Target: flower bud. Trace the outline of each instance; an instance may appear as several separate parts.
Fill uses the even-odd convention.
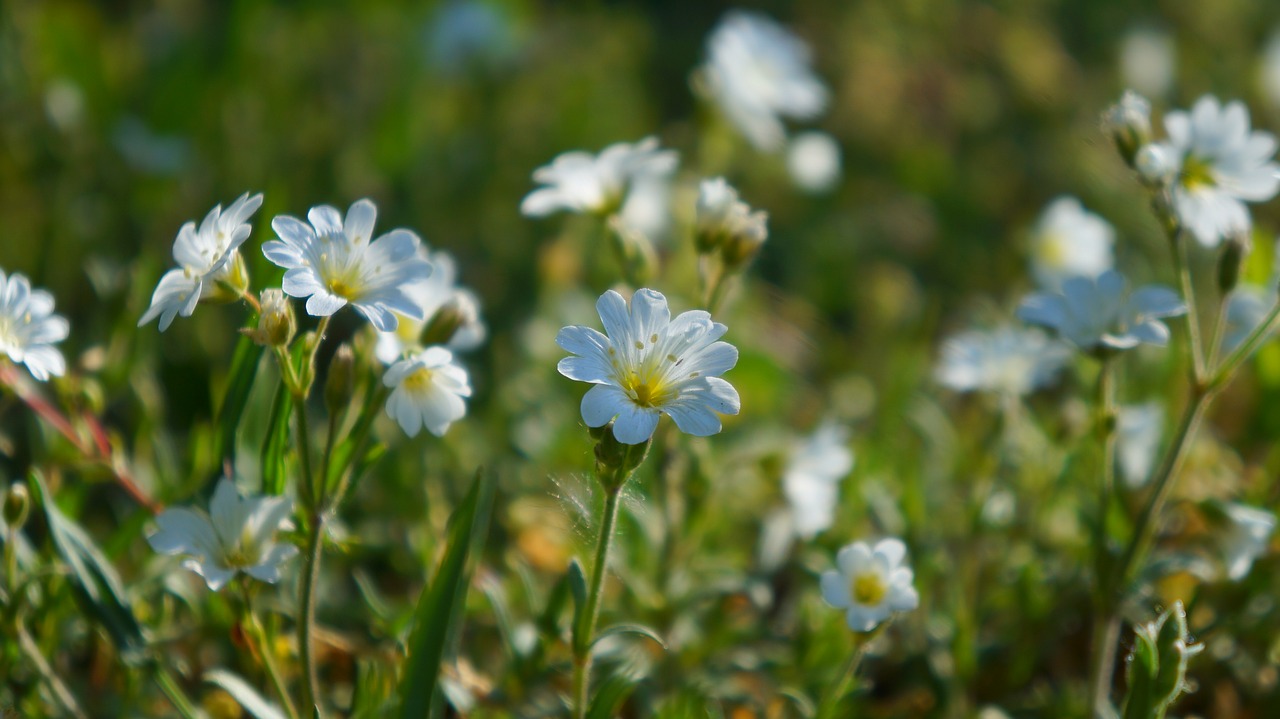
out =
[[[1250,248],[1250,238],[1248,232],[1233,233],[1233,234],[1225,239],[1219,259],[1218,272],[1218,286],[1221,294],[1226,295],[1236,288],[1242,268],[1244,259]]]
[[[732,272],[741,271],[756,257],[767,237],[767,213],[763,211],[746,213],[746,205],[741,205],[743,212],[735,213],[733,231],[730,237],[721,247],[721,254],[726,270]]]
[[[1138,150],[1148,143],[1151,137],[1150,104],[1144,97],[1131,90],[1127,90],[1117,104],[1109,108],[1103,117],[1103,128],[1109,134],[1126,163],[1133,167]]]
[[[613,423],[611,422],[603,427],[595,449],[597,477],[607,490],[614,491],[620,488],[645,459],[652,443],[652,435],[641,444],[625,444],[617,440],[613,431]]]
[[[296,331],[296,323],[292,306],[282,291],[278,289],[263,290],[261,297],[261,311],[257,328],[253,330],[241,330],[257,343],[266,346],[285,346],[291,342]]]
[[[479,323],[479,311],[474,298],[469,293],[455,291],[450,299],[431,316],[421,337],[421,341],[424,346],[438,345],[447,346],[461,328]]]
[[[1134,158],[1134,165],[1143,183],[1149,187],[1158,189],[1166,186],[1173,180],[1178,170],[1177,161],[1170,149],[1158,143],[1150,143],[1141,147]]]
[[[326,407],[331,416],[337,417],[345,410],[350,401],[353,391],[355,373],[354,369],[355,361],[354,352],[349,344],[344,343],[338,347],[329,365],[324,391]]]
[[[737,193],[723,177],[701,181],[696,207],[695,234],[695,242],[697,250],[700,254],[707,254],[717,249],[726,238],[728,221],[734,207],[739,202]]]
[[[30,502],[29,494],[25,484],[19,481],[11,484],[4,496],[3,505],[3,517],[6,524],[13,531],[20,529],[24,524],[29,514]]]

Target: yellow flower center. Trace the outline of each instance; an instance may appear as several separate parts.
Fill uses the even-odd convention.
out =
[[[1063,236],[1055,233],[1044,236],[1039,245],[1039,257],[1042,263],[1050,267],[1062,267],[1068,258],[1067,243]]]
[[[1185,159],[1180,176],[1180,182],[1187,190],[1193,190],[1202,187],[1213,187],[1217,185],[1211,165],[1193,154]]]
[[[856,602],[862,605],[871,606],[879,605],[884,599],[889,589],[880,573],[873,572],[856,575],[853,579],[851,586],[851,593]]]
[[[426,368],[420,368],[403,380],[402,386],[407,390],[413,392],[420,392],[429,388],[433,380],[433,370]]]
[[[673,388],[663,381],[661,377],[655,377],[649,372],[645,377],[634,371],[629,373],[623,384],[624,389],[637,405],[647,408],[652,408],[664,405],[676,398],[676,393]]]

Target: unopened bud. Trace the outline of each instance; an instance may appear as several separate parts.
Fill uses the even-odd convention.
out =
[[[1150,143],[1141,147],[1134,158],[1134,165],[1143,183],[1149,187],[1158,189],[1167,186],[1173,179],[1178,171],[1178,164],[1171,149],[1158,143]]]
[[[695,245],[699,254],[707,254],[716,250],[726,239],[728,232],[728,220],[735,204],[739,201],[737,192],[722,177],[701,181],[696,207],[695,234]]]
[[[291,303],[280,289],[269,289],[263,291],[261,297],[261,311],[257,328],[253,330],[241,330],[261,346],[287,346],[292,340],[296,331],[296,322]]]
[[[1127,90],[1117,104],[1108,109],[1103,118],[1103,129],[1109,134],[1126,163],[1134,168],[1137,151],[1149,142],[1151,137],[1150,104],[1144,97],[1131,90]]]
[[[1234,290],[1238,282],[1244,260],[1250,248],[1250,239],[1247,232],[1239,232],[1226,238],[1219,260],[1218,271],[1218,286],[1221,294],[1225,295]]]
[[[24,525],[29,514],[30,502],[29,494],[26,485],[21,482],[14,482],[8,489],[4,496],[3,505],[3,517],[7,526],[12,530],[16,531]]]
[[[727,271],[733,272],[742,270],[756,257],[767,238],[767,213],[763,211],[740,215],[736,220],[734,230],[731,236],[721,247],[722,260]]]
[[[336,351],[329,365],[324,394],[327,409],[331,416],[339,416],[349,403],[353,392],[355,356],[350,345],[343,343]]]
[[[438,345],[447,346],[461,328],[477,323],[479,311],[474,298],[464,292],[455,292],[452,297],[431,316],[422,335],[421,341],[424,346]]]
[[[597,477],[607,490],[616,491],[626,482],[647,456],[652,440],[652,435],[639,444],[626,444],[618,441],[613,431],[613,423],[611,422],[603,427],[595,449]]]

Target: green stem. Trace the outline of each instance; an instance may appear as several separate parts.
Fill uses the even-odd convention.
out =
[[[314,648],[316,592],[322,549],[323,513],[314,510],[311,514],[307,538],[307,550],[300,587],[299,616],[297,624],[299,649],[302,666],[302,704],[304,712],[319,711],[316,690],[318,686],[318,676]]]
[[[1280,300],[1278,300],[1269,313],[1225,360],[1217,370],[1213,379],[1212,386],[1217,387],[1225,385],[1234,373],[1273,332],[1280,317]]]
[[[1170,237],[1173,248],[1173,255],[1175,266],[1183,296],[1187,306],[1187,315],[1188,337],[1193,363],[1194,384],[1200,385],[1206,377],[1206,370],[1200,320],[1194,287],[1187,260],[1186,242],[1185,233],[1177,229]]]
[[[854,634],[856,645],[853,652],[836,678],[822,698],[815,714],[815,719],[830,719],[835,716],[840,700],[848,693],[849,687],[855,676],[868,647],[873,640],[883,632],[888,623],[888,619],[870,632]]]
[[[173,678],[168,669],[161,665],[157,665],[154,677],[157,684],[181,716],[185,719],[202,719],[203,715],[192,703]]]
[[[615,486],[606,488],[605,506],[597,544],[591,580],[584,610],[585,626],[578,628],[582,632],[574,640],[574,665],[573,680],[574,716],[578,719],[583,719],[587,714],[589,694],[589,679],[592,657],[593,639],[599,613],[601,596],[607,567],[607,560],[619,511],[622,482]]]
[[[1116,647],[1120,628],[1119,619],[1111,609],[1112,593],[1106,576],[1110,544],[1107,529],[1108,517],[1114,492],[1117,414],[1115,404],[1115,359],[1107,356],[1102,361],[1098,382],[1097,416],[1099,438],[1102,443],[1103,451],[1098,500],[1098,514],[1095,519],[1094,536],[1095,565],[1096,570],[1094,614],[1093,618],[1090,693],[1090,704],[1096,716],[1106,716],[1110,707],[1110,694]]]
[[[262,664],[274,689],[281,700],[289,719],[298,719],[298,713],[282,679],[274,657],[272,642],[263,625],[259,620],[253,606],[251,593],[247,583],[241,583],[243,609],[242,626],[246,629],[246,633],[257,645]]]
[[[79,719],[83,719],[87,716],[79,705],[74,696],[47,662],[33,638],[27,630],[20,615],[14,618],[14,629],[20,649],[36,668],[41,677],[49,686],[54,696],[67,713]]]

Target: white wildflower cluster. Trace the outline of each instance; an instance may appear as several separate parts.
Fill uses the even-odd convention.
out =
[[[277,215],[270,223],[277,237],[261,246],[266,259],[286,270],[281,287],[261,292],[259,327],[247,333],[262,344],[287,345],[293,337],[293,315],[285,296],[305,301],[306,314],[325,319],[349,305],[379,332],[377,355],[391,367],[383,377],[391,389],[386,410],[411,437],[424,427],[438,436],[465,414],[464,398],[472,394],[466,370],[456,362],[450,349],[473,349],[483,341],[485,332],[474,293],[455,286],[456,270],[452,258],[445,252],[431,252],[414,232],[401,228],[375,236],[377,209],[373,202],[365,198],[352,204],[345,215],[330,205],[311,207],[305,222],[290,215]],[[262,194],[243,195],[225,211],[215,206],[198,228],[193,222],[182,226],[173,251],[180,267],[165,274],[140,325],[159,317],[161,330],[166,330],[175,315],[189,316],[214,285],[227,284],[235,296],[248,297],[248,277],[236,253],[252,232],[248,220],[263,202]]]

